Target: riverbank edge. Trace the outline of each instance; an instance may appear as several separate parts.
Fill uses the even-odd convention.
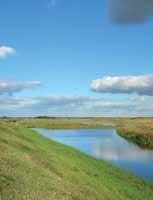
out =
[[[153,149],[153,135],[148,135],[140,134],[133,130],[131,131],[128,130],[128,126],[127,128],[123,126],[124,127],[119,127],[118,125],[114,126],[95,125],[51,125],[47,126],[43,125],[44,126],[39,125],[37,126],[26,126],[29,128],[43,128],[56,130],[57,129],[115,129],[118,135],[119,135],[125,139],[135,144],[136,144],[140,147],[146,149]]]
[[[96,119],[80,119],[82,118],[74,119],[70,118],[70,119],[65,118],[59,119],[58,118],[54,119],[39,118],[35,118],[21,119],[12,118],[8,119],[2,119],[1,121],[18,125],[21,125],[28,128],[37,128],[58,129],[107,129],[116,129],[117,133],[122,137],[134,143],[143,148],[152,149],[153,149],[153,130],[150,129],[148,125],[147,128],[144,122],[144,126],[142,122],[141,123],[141,127],[139,123],[139,126],[133,124],[131,128],[130,124],[129,126],[124,125],[120,126],[120,122],[109,121],[102,122],[98,121],[98,124]],[[105,125],[102,123],[109,123],[107,122],[111,123],[110,122],[114,124],[113,126],[111,125]],[[148,130],[149,128],[149,132],[148,134]],[[129,121],[131,120],[130,118]]]
[[[49,163],[46,165],[51,167],[55,158],[57,165],[55,166],[58,174],[62,174],[63,183],[71,182],[71,187],[66,188],[70,191],[74,187],[80,188],[80,198],[75,199],[116,199],[141,199],[141,197],[147,197],[148,200],[153,198],[153,184],[138,178],[125,171],[119,169],[111,165],[104,161],[98,160],[84,154],[74,149],[58,143],[44,137],[37,133],[37,132],[21,126],[9,125],[9,123],[0,125],[0,134],[1,138],[0,142],[2,146],[0,147],[7,147],[7,153],[9,153],[6,158],[3,151],[0,153],[3,159],[8,161],[10,158],[14,162],[9,164],[11,165],[3,166],[6,162],[2,163],[0,177],[0,192],[3,199],[11,200],[11,196],[15,195],[13,199],[22,199],[21,197],[23,194],[24,190],[31,190],[26,187],[33,187],[33,190],[36,190],[35,185],[28,185],[31,181],[37,183],[37,179],[40,178],[40,172],[38,177],[33,170],[37,170],[38,165],[34,167],[30,165],[30,178],[27,172],[28,168],[23,168],[21,174],[20,172],[23,163],[16,163],[18,153],[21,155],[26,157],[25,163],[27,167],[31,161],[28,156],[34,156],[34,160],[36,159],[35,152],[38,158],[37,163],[39,159],[43,160],[40,167],[43,167],[42,171],[49,171],[43,163]],[[66,199],[74,199],[71,196],[73,191],[66,194]],[[50,155],[59,155],[59,160],[56,160],[58,158],[52,157],[50,163]],[[23,195],[29,195],[23,197],[26,199],[33,194],[33,191],[32,194],[28,193]],[[19,170],[15,169],[10,167],[13,163]],[[51,177],[46,178],[45,183],[50,180]],[[23,180],[28,178],[32,179],[27,182]],[[89,184],[87,189],[84,182]],[[62,199],[58,193],[58,198],[53,199]],[[31,199],[35,199],[37,196],[29,198]],[[85,180],[81,177],[84,176],[87,178]],[[92,198],[91,191],[95,196]],[[84,195],[83,188],[86,190]],[[91,195],[91,198],[90,198],[86,195]],[[30,152],[30,148],[32,148],[32,152]],[[12,156],[16,156],[14,160]],[[34,192],[37,194],[38,190]],[[17,139],[17,143],[13,143],[16,141]],[[44,159],[42,156],[44,153]],[[75,164],[81,164],[78,166]],[[21,196],[19,198],[16,195]],[[36,198],[39,200],[39,196]],[[35,174],[33,178],[33,173]],[[7,173],[7,176],[4,174]],[[34,147],[38,147],[35,149]],[[45,149],[47,146],[47,150]],[[3,175],[3,171],[5,172]],[[20,187],[24,186],[24,188]],[[42,197],[40,193],[40,197]]]
[[[141,134],[138,132],[136,131],[138,130],[129,130],[128,127],[121,127],[117,128],[119,127],[116,128],[118,135],[119,135],[129,141],[136,144],[140,147],[145,149],[149,149],[152,150],[153,148],[153,135]]]

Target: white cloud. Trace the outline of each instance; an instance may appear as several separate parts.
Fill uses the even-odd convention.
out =
[[[0,59],[4,59],[5,58],[9,55],[15,55],[16,53],[15,49],[11,47],[7,46],[0,46]]]
[[[144,95],[153,96],[153,75],[144,75],[142,76],[107,76],[100,79],[94,80],[92,81],[91,85],[91,89],[94,91],[104,93],[111,93],[122,94],[120,93],[127,94],[135,94]]]
[[[134,24],[143,23],[153,16],[153,1],[151,0],[108,0],[109,10],[110,15],[113,22],[120,24]]]
[[[153,113],[153,106],[150,106],[148,111],[148,107],[146,104],[146,100],[142,101],[144,102],[131,100],[127,101],[120,100],[120,101],[111,100],[100,98],[95,98],[87,96],[79,96],[75,95],[71,96],[56,96],[52,95],[48,96],[28,98],[22,98],[18,99],[11,96],[5,97],[1,95],[0,102],[0,115],[4,115],[5,110],[5,115],[9,115],[24,116],[35,116],[39,115],[58,116],[77,116],[75,117],[93,116],[91,117],[98,116],[139,116],[139,114],[149,116]],[[147,112],[141,112],[145,109],[146,107]],[[149,102],[153,103],[153,100]]]
[[[123,99],[123,95],[119,100],[112,99],[108,99],[92,97],[88,96],[76,95],[66,95],[62,96],[56,95],[41,96],[31,97],[17,97],[15,93],[20,92],[25,89],[33,89],[40,86],[40,82],[35,81],[31,82],[16,82],[0,81],[0,116],[35,116],[39,115],[58,116],[64,117],[65,116],[86,117],[84,116],[91,117],[101,116],[112,117],[119,117],[123,116],[126,117],[147,116],[149,117],[153,115],[153,97],[151,96],[141,95],[131,96],[127,99]],[[141,85],[141,81],[145,82],[140,79],[139,84],[134,81],[130,81],[130,83],[126,80],[121,78],[121,83],[124,82],[127,84],[127,88],[133,87],[133,84],[136,85],[136,88]],[[104,80],[108,80],[107,88],[109,84],[112,91],[112,85],[113,85],[115,81],[111,77]],[[139,87],[139,92],[141,91]]]
[[[17,82],[1,81],[0,79],[0,95],[5,94],[6,94],[6,93],[11,95],[16,92],[19,92],[25,89],[32,89],[40,86],[42,84],[38,81],[34,81],[24,82]]]

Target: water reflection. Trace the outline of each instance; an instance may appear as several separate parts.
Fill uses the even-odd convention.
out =
[[[120,137],[114,129],[88,129],[66,130],[54,130],[40,129],[36,129],[40,133],[46,137],[53,139],[64,144],[72,146],[82,151],[99,159],[103,159],[108,161],[117,166],[131,171],[137,175],[142,177],[153,181],[153,151],[149,150],[144,150]]]

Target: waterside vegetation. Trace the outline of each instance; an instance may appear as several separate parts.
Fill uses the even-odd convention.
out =
[[[153,196],[153,184],[135,177],[129,173],[112,166],[104,161],[101,161],[93,158],[71,148],[47,139],[33,131],[16,122],[7,122],[1,121],[0,124],[0,200],[52,200],[50,199],[59,200],[115,200],[130,200],[143,199],[152,200]]]
[[[5,121],[6,123],[20,125],[30,128],[39,128],[60,129],[65,129],[84,128],[113,128],[117,129],[117,132],[123,137],[131,141],[144,148],[148,148],[152,149],[153,147],[153,118],[62,118],[39,116],[41,117],[33,118],[1,118],[0,121]]]

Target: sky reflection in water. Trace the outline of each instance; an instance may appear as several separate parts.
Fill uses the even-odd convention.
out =
[[[50,138],[59,142],[76,148],[90,155],[99,159],[103,159],[110,162],[114,165],[130,171],[143,178],[153,181],[153,150],[145,150],[140,148],[136,145],[129,142],[118,135],[114,129],[84,129],[62,130],[57,130],[39,129],[35,129],[41,134],[48,138]]]

